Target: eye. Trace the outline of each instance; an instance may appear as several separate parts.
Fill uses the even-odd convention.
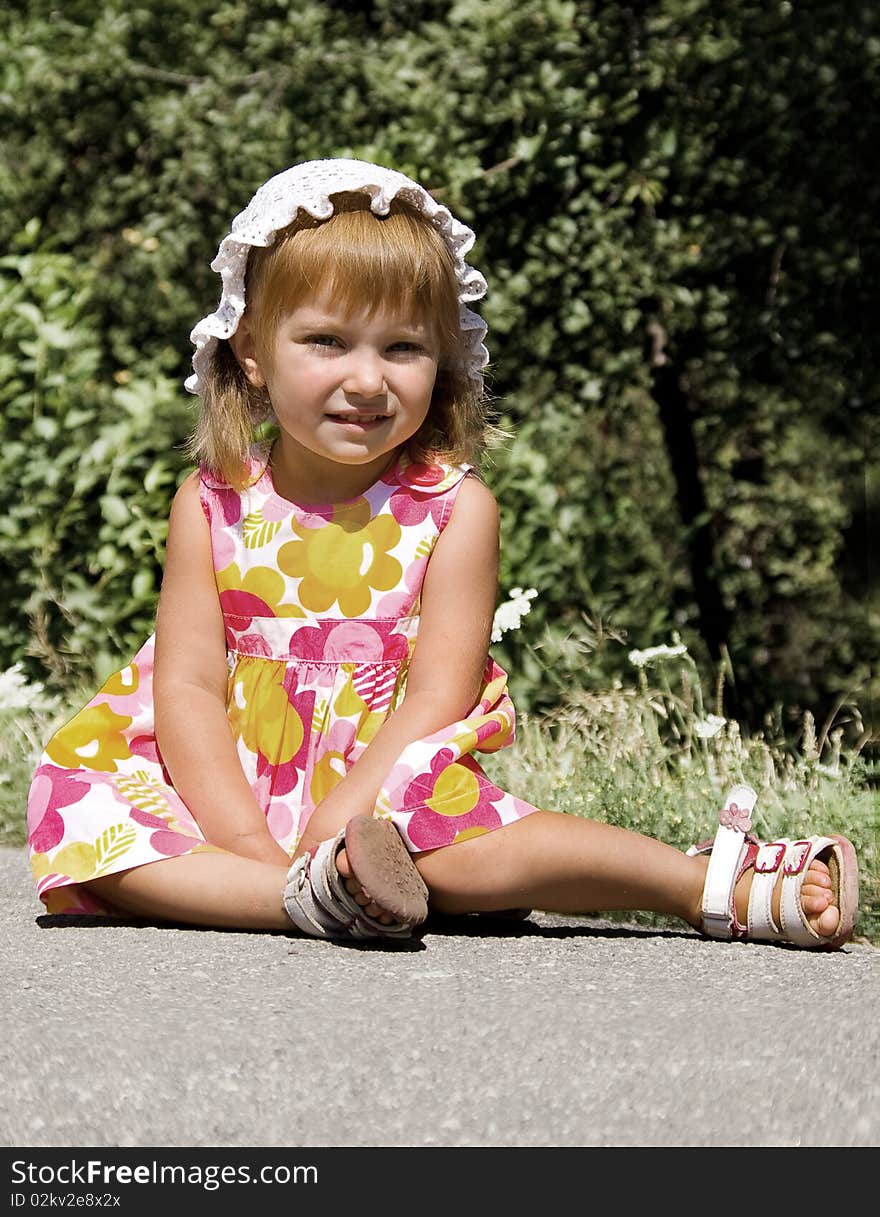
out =
[[[340,345],[340,340],[331,334],[321,333],[307,335],[304,340],[307,345],[330,349]]]
[[[425,350],[419,343],[412,341],[402,340],[389,346],[388,350],[392,352],[398,352],[407,354],[416,353],[421,353]]]

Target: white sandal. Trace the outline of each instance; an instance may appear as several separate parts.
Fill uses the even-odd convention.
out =
[[[729,790],[719,817],[720,824],[714,839],[691,847],[688,855],[710,854],[702,901],[702,930],[707,936],[724,940],[741,939],[782,942],[803,947],[834,950],[850,939],[858,907],[858,869],[855,851],[848,839],[838,836],[813,836],[796,840],[785,838],[762,844],[751,832],[751,818],[758,795],[749,785],[739,785]],[[810,925],[801,905],[800,892],[810,863],[819,856],[829,869],[841,921],[832,937],[820,936]],[[755,870],[749,898],[747,924],[743,926],[737,918],[734,897],[737,882],[749,868]],[[780,926],[772,919],[771,902],[780,869],[782,873]]]
[[[368,939],[383,938],[402,939],[411,937],[413,929],[426,919],[428,892],[399,833],[391,821],[360,815],[353,818],[336,837],[323,842],[314,850],[301,855],[290,868],[283,897],[284,906],[292,922],[305,933],[313,937]],[[343,845],[346,849],[353,876],[372,900],[397,919],[391,924],[385,924],[369,915],[349,892],[334,862]]]

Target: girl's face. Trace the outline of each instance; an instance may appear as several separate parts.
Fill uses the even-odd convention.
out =
[[[362,466],[364,474],[384,471],[390,454],[415,434],[428,414],[438,366],[439,350],[430,329],[407,314],[382,311],[371,316],[342,313],[325,296],[313,296],[281,318],[269,360],[259,360],[251,345],[250,357],[241,360],[249,379],[266,385],[281,430],[282,450],[288,468],[303,464],[311,473],[330,472],[333,465]]]

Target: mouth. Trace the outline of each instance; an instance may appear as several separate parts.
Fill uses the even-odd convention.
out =
[[[371,428],[389,420],[391,416],[387,414],[326,414],[326,418],[340,425],[361,428]]]

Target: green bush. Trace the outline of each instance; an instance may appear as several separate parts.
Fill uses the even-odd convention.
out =
[[[4,434],[0,455],[0,477],[7,493],[7,507],[0,521],[0,581],[5,610],[0,621],[0,646],[6,667],[19,660],[58,691],[105,676],[151,627],[164,547],[168,499],[184,462],[178,446],[190,414],[181,389],[145,362],[135,377],[120,370],[113,380],[101,375],[104,351],[92,310],[96,270],[71,256],[38,247],[38,225],[31,224],[18,243],[31,249],[0,259],[0,322],[6,342],[0,357],[0,389]]]
[[[305,157],[352,154],[392,164],[434,188],[479,234],[472,260],[488,273],[493,395],[515,438],[487,469],[501,500],[504,532],[503,586],[534,586],[541,592],[522,631],[498,645],[522,705],[544,711],[564,692],[614,679],[613,658],[592,654],[584,612],[648,647],[678,631],[701,663],[727,659],[737,676],[730,707],[756,725],[776,706],[789,707],[792,730],[806,707],[820,715],[858,688],[867,714],[876,700],[880,613],[869,579],[870,518],[877,494],[865,480],[878,449],[876,351],[866,329],[876,288],[861,266],[880,201],[880,183],[866,175],[880,125],[880,13],[874,5],[781,2],[668,0],[627,7],[557,0],[382,0],[248,0],[28,2],[0,13],[0,222],[12,260],[4,263],[4,472],[15,497],[4,537],[0,664],[28,657],[32,676],[84,680],[130,646],[151,621],[166,504],[183,467],[178,448],[191,418],[179,386],[189,367],[188,329],[216,303],[217,282],[207,266],[232,217],[266,176]]]

